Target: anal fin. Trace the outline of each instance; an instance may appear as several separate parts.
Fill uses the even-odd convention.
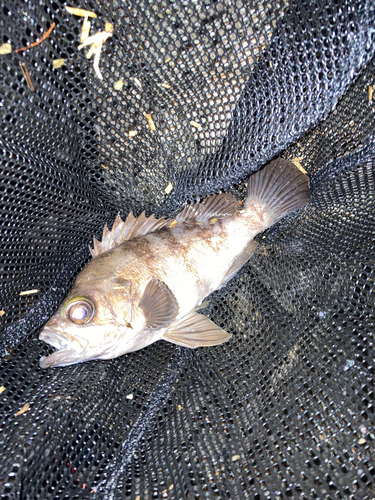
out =
[[[233,336],[222,329],[206,317],[206,316],[192,312],[174,324],[164,333],[163,338],[171,343],[190,348],[194,348],[208,346],[213,346],[221,344],[229,340]]]
[[[259,244],[255,240],[251,240],[247,245],[243,251],[235,258],[230,267],[224,276],[220,286],[221,287],[227,284],[235,275],[240,269],[250,258],[254,253]]]

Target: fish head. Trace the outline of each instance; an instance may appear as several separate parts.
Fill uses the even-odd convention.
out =
[[[135,306],[134,299],[137,287],[129,280],[116,281],[104,280],[86,281],[88,280],[78,280],[66,299],[54,315],[46,324],[38,338],[58,349],[50,355],[39,360],[41,368],[64,366],[95,359],[111,359],[143,347],[143,343],[139,339],[144,328],[145,319],[141,311]]]

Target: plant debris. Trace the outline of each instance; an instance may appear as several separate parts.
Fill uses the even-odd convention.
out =
[[[372,101],[373,95],[373,86],[370,85],[368,89],[369,102],[370,101]]]
[[[91,46],[89,50],[86,55],[86,58],[89,59],[95,54],[94,63],[93,65],[95,72],[99,79],[103,79],[102,75],[99,68],[99,63],[101,50],[103,45],[108,38],[112,36],[113,32],[113,25],[109,23],[106,23],[106,27],[109,31],[98,32],[94,35],[89,37],[80,45],[78,47],[79,50],[87,46]]]
[[[165,189],[165,193],[168,194],[173,190],[173,185],[170,181],[169,183]]]
[[[198,129],[201,129],[202,127],[203,126],[198,123],[194,121],[190,121],[190,124],[194,127]]]
[[[2,309],[0,312],[0,317],[4,315],[5,313],[4,309],[3,311]]]
[[[32,294],[38,293],[41,290],[36,289],[32,289],[32,290],[23,291],[19,294],[20,296]]]
[[[5,386],[1,386],[0,389],[0,394],[4,392],[6,389],[6,387]]]
[[[68,13],[82,17],[88,17],[97,18],[97,16],[94,12],[85,10],[85,9],[78,8],[67,6],[65,6],[65,10],[66,9]]]
[[[5,43],[0,46],[0,55],[4,55],[8,54],[12,52],[12,49],[11,44],[7,43]]]
[[[54,59],[53,62],[53,69],[57,69],[61,67],[65,64],[66,59]]]
[[[29,46],[14,50],[16,51],[14,52],[19,52],[27,50],[38,45],[39,44],[48,37],[54,28],[55,26],[55,22],[53,22],[51,26],[43,35],[40,40],[37,41],[29,45]]]
[[[35,89],[30,76],[27,68],[25,63],[21,62],[19,62],[22,72],[27,84],[28,88],[32,91],[36,90]]]
[[[122,81],[121,79],[116,82],[115,81],[114,88],[116,90],[121,90],[124,84],[123,79]]]
[[[307,174],[306,170],[304,169],[300,163],[301,160],[302,162],[303,157],[298,157],[291,160],[291,161],[302,173]]]
[[[156,129],[155,125],[151,116],[151,114],[149,114],[145,113],[145,117],[147,118],[149,126],[152,131],[155,131]]]
[[[164,88],[169,89],[173,87],[169,84],[167,83],[161,83],[163,84],[158,84],[159,86]]]
[[[30,407],[30,403],[25,403],[23,406],[15,415],[16,416],[22,415],[24,413],[28,411]]]
[[[136,130],[130,130],[129,133],[129,138],[131,138],[135,137],[138,133]]]
[[[83,43],[88,37],[91,26],[91,22],[88,20],[88,16],[85,16],[82,25],[81,35],[80,38],[80,42]]]

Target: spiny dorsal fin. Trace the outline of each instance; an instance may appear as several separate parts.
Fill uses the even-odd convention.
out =
[[[212,217],[223,218],[234,215],[239,209],[238,201],[229,193],[221,193],[209,197],[198,203],[187,205],[176,218],[177,222],[185,222],[194,220],[200,222],[206,221]]]
[[[131,211],[124,222],[118,213],[111,230],[108,229],[107,224],[105,225],[101,242],[94,238],[94,248],[90,248],[91,255],[94,257],[106,252],[124,242],[147,234],[159,230],[164,227],[169,225],[174,221],[162,218],[157,220],[153,214],[147,218],[144,212],[136,219]]]

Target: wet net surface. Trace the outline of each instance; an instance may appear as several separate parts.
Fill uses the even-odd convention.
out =
[[[113,23],[113,35],[104,42],[99,64],[104,79],[98,79],[86,49],[78,50],[83,18],[69,14],[61,3],[16,1],[1,3],[1,43],[11,43],[12,53],[0,55],[1,75],[1,285],[1,411],[0,496],[5,499],[138,499],[269,498],[370,499],[374,497],[373,333],[374,329],[374,109],[374,2],[333,2],[329,7],[322,2],[86,2],[73,5],[96,12],[89,35],[105,30],[105,22]],[[47,370],[40,370],[37,360],[53,350],[36,338],[89,258],[88,246],[94,234],[100,237],[105,221],[111,223],[118,211],[173,216],[186,203],[223,189],[243,197],[245,177],[279,154],[300,163],[311,178],[312,203],[258,237],[260,247],[252,259],[227,286],[212,296],[204,313],[235,336],[224,346],[191,351],[162,342],[118,359]],[[52,32],[43,42],[23,52],[14,51],[39,40],[54,22]],[[19,63],[25,63],[34,91],[26,82]],[[64,65],[54,70],[53,59],[65,59]],[[151,130],[146,114],[150,113],[156,130]]]

